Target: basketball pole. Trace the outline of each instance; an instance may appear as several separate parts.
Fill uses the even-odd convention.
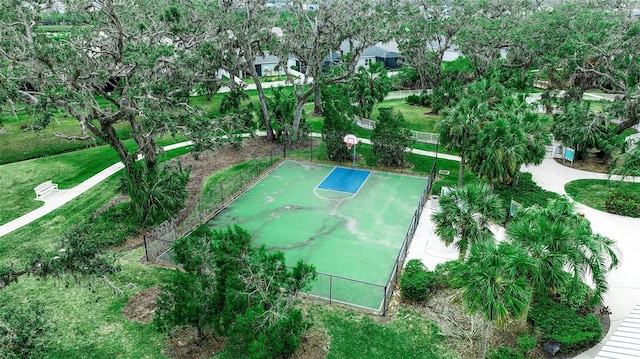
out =
[[[356,164],[356,144],[351,145],[353,146],[353,168],[355,168]]]

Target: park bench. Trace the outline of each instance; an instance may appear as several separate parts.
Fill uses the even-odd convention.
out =
[[[36,199],[38,199],[42,198],[42,196],[51,191],[56,190],[58,189],[58,185],[49,180],[49,181],[44,182],[35,187],[34,190],[36,194]]]

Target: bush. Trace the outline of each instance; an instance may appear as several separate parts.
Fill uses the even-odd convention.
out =
[[[447,288],[451,286],[452,273],[451,268],[457,264],[458,260],[452,260],[444,263],[441,263],[436,266],[433,272],[435,277],[433,287],[432,285],[431,289],[442,289]]]
[[[432,287],[436,281],[436,277],[434,273],[427,270],[420,260],[416,259],[412,259],[406,263],[404,272],[401,277],[400,283],[401,293],[404,298],[416,302],[426,300]]]
[[[545,296],[539,296],[535,301],[529,312],[528,319],[534,328],[542,333],[542,340],[547,340],[552,339],[560,343],[560,351],[565,352],[569,352],[574,350],[593,346],[602,338],[602,328],[597,318],[591,314],[580,316],[577,312],[566,305],[555,302]]]
[[[520,352],[526,356],[534,349],[537,344],[537,338],[534,336],[527,334],[523,334],[517,337],[517,344],[519,348]]]
[[[421,105],[421,98],[419,95],[415,94],[410,94],[406,99],[406,103],[409,105],[416,106]]]
[[[560,197],[556,193],[542,189],[532,179],[531,173],[521,172],[518,178],[516,185],[508,185],[496,183],[494,187],[494,193],[500,197],[505,205],[505,211],[508,210],[511,200],[517,201],[519,203],[524,207],[528,207],[537,204],[543,207],[547,205],[548,201]]]
[[[589,304],[591,300],[592,289],[581,281],[575,282],[571,279],[567,284],[561,287],[558,292],[559,298],[559,302],[563,304],[577,312],[586,314],[586,312],[589,308]]]
[[[516,350],[509,347],[502,346],[497,349],[498,350],[494,349],[489,352],[487,356],[488,359],[524,359],[524,357],[521,353]]]
[[[371,141],[374,155],[379,156],[380,165],[389,167],[400,168],[405,165],[405,151],[409,146],[411,142],[411,134],[407,124],[401,112],[397,111],[392,108],[379,108],[379,115],[375,127],[372,132]]]
[[[606,198],[605,203],[605,210],[610,213],[631,217],[638,218],[640,217],[640,198],[630,194],[616,193]]]

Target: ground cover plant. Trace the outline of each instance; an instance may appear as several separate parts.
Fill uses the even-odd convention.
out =
[[[640,184],[633,182],[624,182],[612,180],[586,179],[582,179],[566,183],[565,188],[566,192],[575,200],[597,210],[633,217],[640,217],[639,209],[640,201],[637,194],[640,193]]]
[[[602,326],[596,317],[592,314],[580,315],[573,309],[565,305],[553,301],[547,297],[542,296],[536,298],[528,314],[528,319],[534,328],[542,333],[542,340],[547,340],[552,339],[560,343],[560,350],[563,352],[570,352],[573,350],[587,348],[597,343],[602,337]]]

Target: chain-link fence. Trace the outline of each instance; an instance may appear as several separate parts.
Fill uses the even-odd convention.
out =
[[[382,315],[386,315],[386,307],[390,300],[397,283],[398,278],[403,267],[404,261],[410,246],[421,217],[422,212],[427,200],[435,179],[437,164],[437,157],[431,169],[426,185],[423,190],[422,195],[404,239],[398,255],[395,262],[385,289],[385,293],[383,307]]]
[[[268,154],[253,160],[238,173],[228,180],[217,183],[215,188],[211,188],[203,194],[194,210],[182,223],[177,224],[175,220],[168,221],[159,226],[150,233],[144,236],[144,241],[147,261],[156,262],[172,265],[171,244],[177,239],[185,235],[202,223],[206,222],[243,193],[252,185],[272,171],[282,160],[286,153],[286,148],[282,147]],[[311,297],[327,301],[331,303],[338,303],[377,314],[386,315],[387,306],[392,295],[421,216],[423,208],[428,199],[436,174],[437,159],[433,165],[419,202],[415,211],[386,285],[382,285],[339,276],[325,273],[318,273],[318,277],[306,294]]]
[[[152,231],[144,236],[144,241],[147,261],[174,265],[171,253],[171,244],[177,239],[185,235],[214,216],[261,178],[271,172],[282,160],[286,153],[286,146],[280,146],[269,153],[244,163],[242,168],[235,172],[233,176],[217,182],[214,186],[203,191],[194,209],[179,224],[175,219],[171,219],[158,226]]]

